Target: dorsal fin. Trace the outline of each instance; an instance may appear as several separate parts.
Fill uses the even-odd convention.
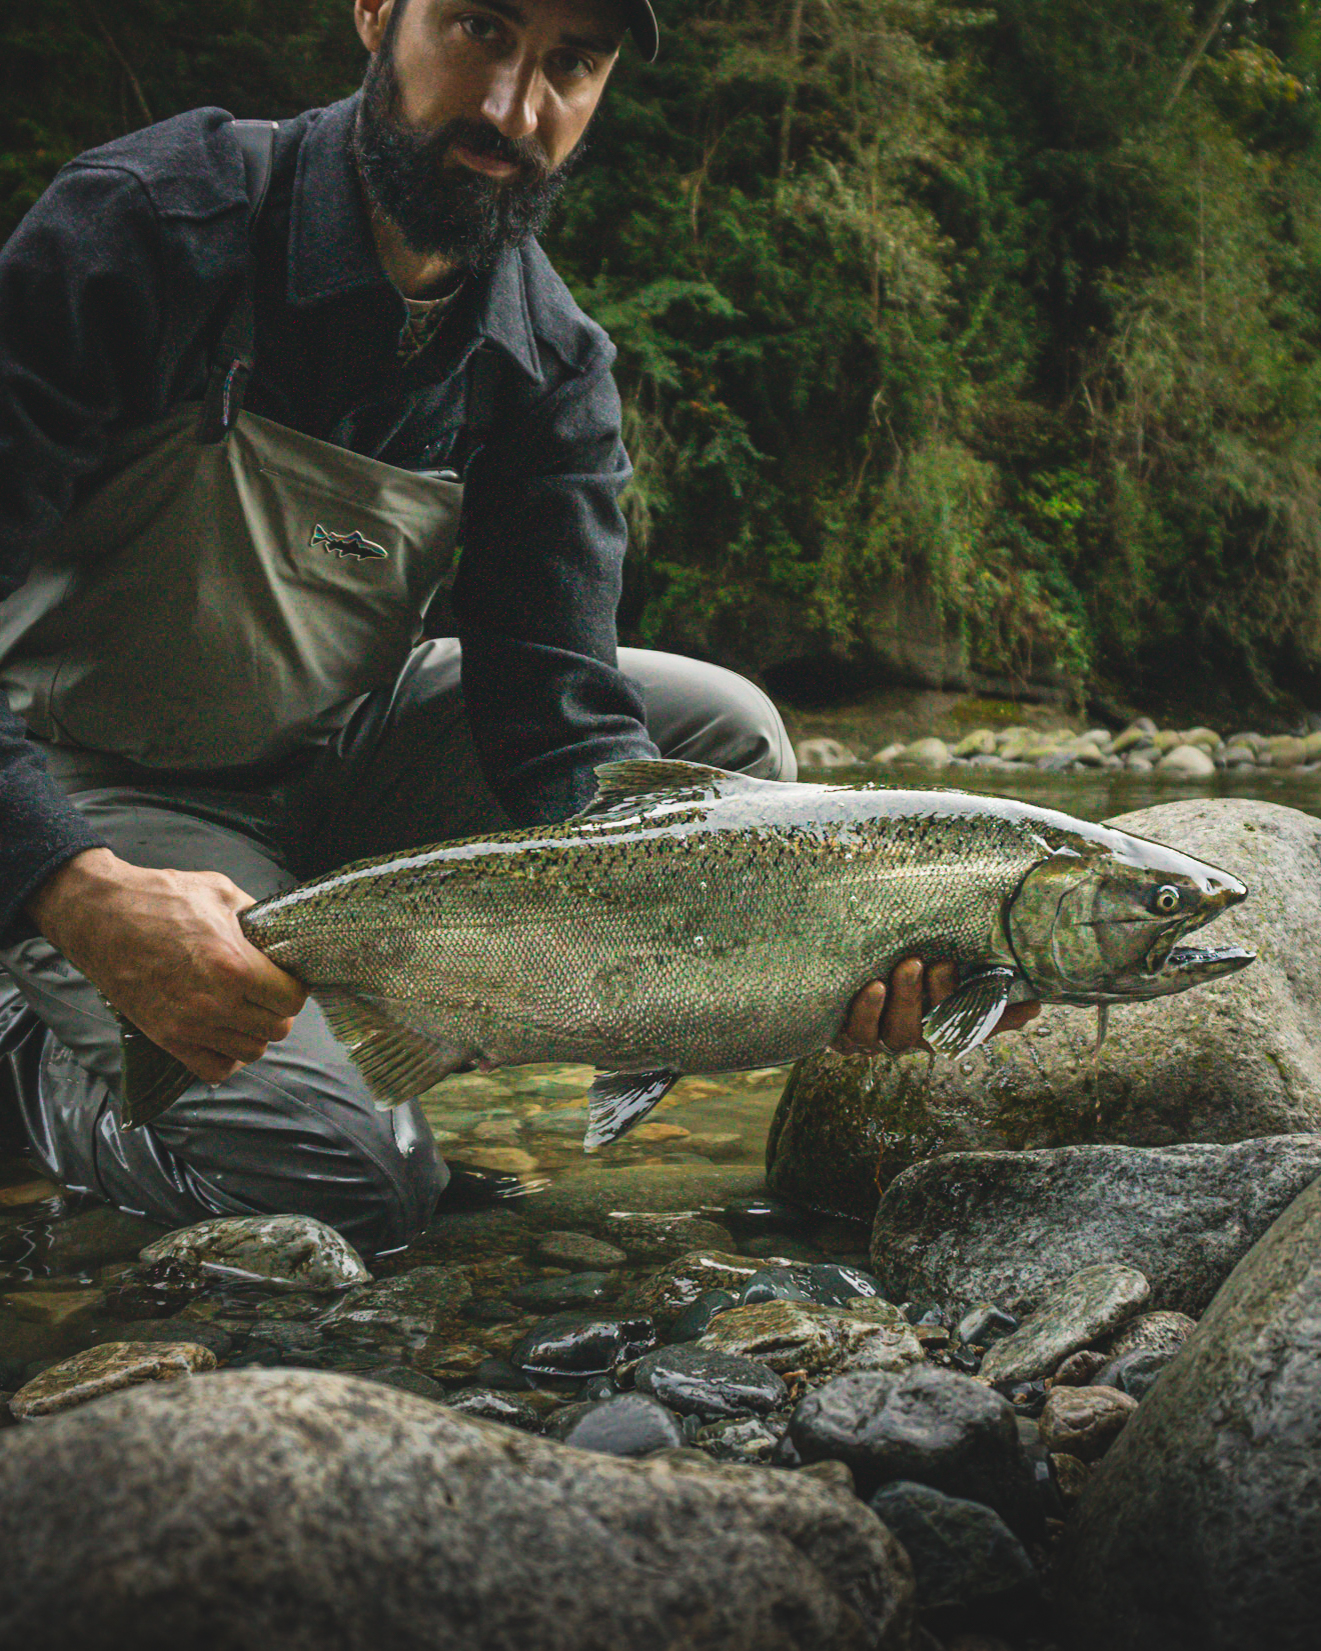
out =
[[[630,797],[642,797],[673,789],[714,789],[724,792],[734,789],[767,786],[775,783],[705,765],[666,759],[629,759],[600,765],[595,770],[598,783],[596,802],[613,802]]]

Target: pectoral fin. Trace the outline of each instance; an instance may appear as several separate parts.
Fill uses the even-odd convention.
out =
[[[128,1131],[154,1120],[178,1099],[190,1085],[200,1081],[181,1062],[154,1043],[147,1035],[121,1015],[117,1015],[121,1047],[121,1124]]]
[[[1015,974],[1011,968],[994,967],[979,971],[962,981],[954,991],[926,1014],[922,1023],[924,1036],[928,1044],[940,1054],[951,1056],[967,1052],[981,1044],[992,1032],[1008,1002]]]
[[[393,1107],[416,1098],[466,1063],[466,1053],[442,1045],[393,1017],[385,1005],[336,988],[318,988],[313,994],[334,1034],[344,1045],[379,1103]]]
[[[598,1073],[589,1093],[589,1125],[584,1140],[584,1150],[590,1152],[617,1139],[642,1120],[683,1074],[668,1068],[655,1071],[636,1073]]]

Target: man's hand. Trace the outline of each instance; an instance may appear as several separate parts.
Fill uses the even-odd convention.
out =
[[[923,1041],[921,1021],[925,1012],[948,996],[956,984],[956,967],[946,962],[932,964],[925,969],[918,958],[907,958],[895,967],[888,982],[872,981],[853,999],[844,1029],[831,1047],[842,1054],[878,1054],[884,1047],[895,1053],[928,1046]],[[1030,1001],[1007,1006],[993,1034],[1020,1029],[1040,1012],[1040,1002]]]
[[[28,913],[46,938],[97,986],[110,1004],[206,1083],[215,1084],[264,1053],[269,1043],[285,1038],[308,996],[302,984],[246,941],[236,918],[254,902],[227,877],[213,873],[145,869],[121,860],[105,848],[81,853],[61,867],[28,903]]]

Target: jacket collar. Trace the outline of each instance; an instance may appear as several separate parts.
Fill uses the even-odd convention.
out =
[[[291,305],[313,305],[354,292],[378,289],[382,295],[399,296],[380,265],[351,155],[350,138],[360,97],[355,95],[326,109],[312,121],[300,147],[290,219],[287,292]],[[528,306],[524,262],[516,248],[503,254],[492,269],[475,277],[471,305],[463,306],[472,317],[475,335],[499,348],[537,384],[543,378]]]

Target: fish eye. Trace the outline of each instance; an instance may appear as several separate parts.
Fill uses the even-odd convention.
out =
[[[1153,912],[1163,915],[1168,915],[1178,910],[1180,903],[1180,894],[1178,889],[1172,886],[1166,885],[1157,889],[1151,898],[1150,905]]]

